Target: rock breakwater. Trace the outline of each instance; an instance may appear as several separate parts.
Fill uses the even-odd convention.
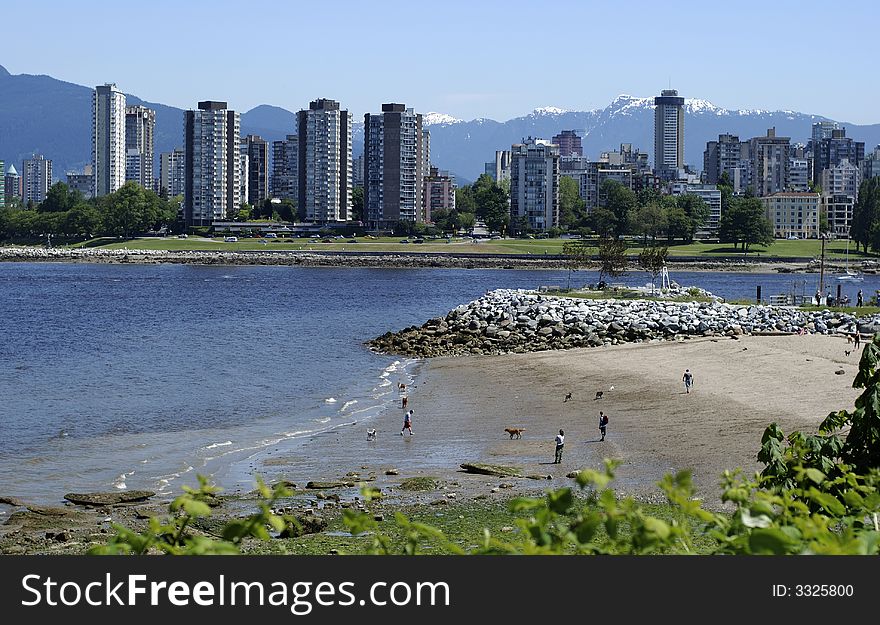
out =
[[[420,327],[413,326],[394,333],[389,332],[368,342],[371,348],[378,351],[422,358],[454,355],[516,353],[579,347],[594,347],[622,343],[680,339],[689,337],[734,336],[745,334],[836,333],[873,332],[880,319],[876,317],[857,318],[850,314],[827,311],[806,311],[790,307],[729,305],[719,302],[679,302],[644,300],[586,299],[548,296],[522,290],[495,290],[476,300],[453,309],[446,316],[432,319]]]

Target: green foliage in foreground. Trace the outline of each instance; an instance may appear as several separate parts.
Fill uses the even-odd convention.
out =
[[[880,551],[880,492],[880,333],[865,348],[853,387],[865,389],[853,409],[830,413],[815,436],[794,432],[787,437],[775,423],[766,428],[758,458],[766,466],[762,472],[747,480],[738,472],[724,472],[722,501],[734,504],[733,514],[709,511],[695,498],[689,471],[666,476],[659,484],[674,514],[662,519],[631,498],[619,498],[611,486],[617,462],[606,459],[603,471],[581,470],[575,480],[587,497],[579,499],[569,487],[548,491],[543,498],[517,498],[510,502],[511,517],[520,531],[506,539],[485,530],[468,549],[451,540],[440,529],[397,512],[394,519],[404,539],[389,537],[371,514],[353,509],[344,510],[343,523],[353,536],[369,536],[368,554],[413,554],[438,551],[455,554],[751,554],[760,555],[817,554],[877,555]],[[191,533],[192,521],[208,516],[216,490],[200,477],[201,489],[188,489],[170,505],[170,521],[151,520],[148,530],[141,534],[116,525],[117,535],[106,545],[91,549],[90,554],[148,553],[187,554],[237,554],[245,538],[270,539],[269,528],[279,532],[297,520],[272,513],[272,504],[289,493],[281,486],[271,490],[259,481],[259,491],[264,500],[258,513],[226,524],[219,539]],[[361,491],[367,505],[382,495],[377,489],[365,486]],[[837,431],[849,427],[844,439]]]

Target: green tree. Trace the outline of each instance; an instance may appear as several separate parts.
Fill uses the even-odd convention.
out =
[[[819,216],[819,233],[825,234],[830,232],[830,226],[827,213],[826,211],[822,210]]]
[[[600,266],[599,280],[602,281],[606,275],[614,277],[625,274],[628,262],[626,254],[626,242],[617,238],[609,237],[605,237],[599,240],[598,249],[598,254]]]
[[[247,203],[242,203],[236,216],[235,220],[239,222],[246,222],[250,220],[251,216],[251,212],[253,207]]]
[[[364,191],[363,187],[358,186],[353,188],[352,193],[352,221],[359,221],[363,222],[365,220],[364,211]]]
[[[613,235],[618,236],[628,233],[630,215],[637,207],[637,198],[633,190],[614,180],[605,180],[600,187],[600,202],[604,198],[606,207],[614,216]]]
[[[458,227],[466,231],[470,231],[473,229],[476,219],[474,213],[468,212],[461,212],[458,216]]]
[[[598,207],[593,209],[588,218],[587,222],[590,228],[602,237],[606,237],[613,236],[616,226],[617,220],[615,214],[609,209],[602,207]]]
[[[710,211],[708,205],[699,196],[692,194],[684,194],[676,198],[676,206],[682,210],[689,222],[682,237],[685,241],[689,243],[693,241],[696,231],[703,226],[709,216]]]
[[[559,200],[560,224],[566,228],[573,229],[585,223],[586,219],[586,203],[580,196],[578,182],[569,176],[560,176],[559,191]]]
[[[563,246],[563,254],[566,258],[566,264],[568,269],[567,290],[570,290],[571,273],[583,266],[587,266],[591,261],[593,253],[592,242],[588,239],[580,238],[582,239],[571,239],[565,242]]]
[[[640,206],[634,210],[631,218],[633,233],[644,236],[644,245],[647,246],[649,237],[653,242],[663,232],[667,230],[667,215],[665,211],[658,202],[651,202],[651,203]]]
[[[101,217],[97,209],[89,203],[81,202],[68,211],[66,215],[67,226],[66,229],[70,236],[78,237],[91,238],[93,234],[99,231],[101,223]]]
[[[129,181],[116,192],[98,199],[104,230],[108,235],[129,238],[152,227],[159,217],[159,198],[151,192],[145,191],[139,184]]]
[[[292,199],[283,198],[280,203],[276,205],[278,214],[281,220],[289,223],[296,222],[297,210],[296,204]]]
[[[874,177],[862,182],[859,189],[859,198],[854,208],[850,231],[850,238],[862,246],[866,253],[875,233],[879,230],[878,225],[880,221],[880,177]],[[876,252],[880,247],[871,245]]]
[[[774,241],[772,226],[766,216],[762,202],[756,198],[733,198],[727,211],[722,214],[719,226],[719,235],[721,242],[734,242],[734,250],[740,243],[745,253],[752,244],[769,245]]]
[[[667,241],[670,245],[677,239],[681,239],[686,242],[692,241],[695,230],[693,220],[689,218],[683,209],[677,205],[673,205],[667,212]]]
[[[37,210],[41,212],[66,212],[70,210],[77,204],[83,201],[82,194],[77,190],[71,189],[63,182],[58,182],[49,187],[46,197],[42,203],[38,206]]]
[[[669,248],[652,246],[653,247],[645,247],[640,254],[638,260],[640,267],[652,275],[652,293],[653,295],[657,277],[661,272],[666,263]]]
[[[474,214],[476,211],[476,202],[472,188],[469,184],[455,189],[456,209],[459,213],[469,213]]]

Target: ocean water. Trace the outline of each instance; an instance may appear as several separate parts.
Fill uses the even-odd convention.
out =
[[[170,494],[195,481],[196,473],[214,474],[271,446],[303,444],[313,433],[371,419],[397,402],[396,383],[410,381],[415,362],[369,352],[363,341],[386,332],[421,323],[496,288],[534,288],[544,284],[566,285],[567,271],[501,270],[307,268],[268,266],[118,265],[43,263],[0,263],[0,493],[33,502],[58,503],[65,492],[144,488]],[[763,297],[792,290],[814,292],[816,276],[673,272],[672,278],[681,284],[700,286],[727,298],[753,298],[760,283]],[[866,299],[880,287],[880,277],[868,276],[863,283],[845,285],[844,292],[853,298],[860,287]],[[573,272],[572,286],[596,282],[596,272]],[[648,280],[645,273],[631,273],[618,281],[640,286]]]

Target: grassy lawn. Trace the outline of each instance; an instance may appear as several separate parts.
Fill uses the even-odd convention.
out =
[[[344,251],[457,253],[554,255],[561,254],[567,239],[516,239],[480,240],[477,244],[468,239],[437,240],[427,239],[421,244],[401,243],[402,238],[394,237],[369,238],[357,237],[358,243],[352,243],[345,239],[332,239],[331,243],[300,238],[266,239],[264,244],[257,238],[241,238],[236,243],[227,243],[219,236],[213,239],[191,236],[187,239],[150,237],[122,241],[108,238],[91,240],[70,247],[99,247],[107,249],[144,249],[180,251],[191,250],[261,251],[282,250],[335,250]],[[819,240],[778,240],[768,247],[752,246],[747,255],[748,259],[759,260],[763,257],[784,257],[817,258],[821,252],[821,245]],[[669,258],[685,256],[720,257],[743,257],[742,250],[734,250],[732,244],[704,243],[692,243],[669,247]],[[826,243],[826,258],[842,260],[846,253],[846,241],[837,240]],[[857,252],[854,245],[850,244],[849,259],[855,263],[864,258],[877,258],[873,255]],[[632,242],[628,250],[629,255],[636,255],[643,249],[640,243]]]

